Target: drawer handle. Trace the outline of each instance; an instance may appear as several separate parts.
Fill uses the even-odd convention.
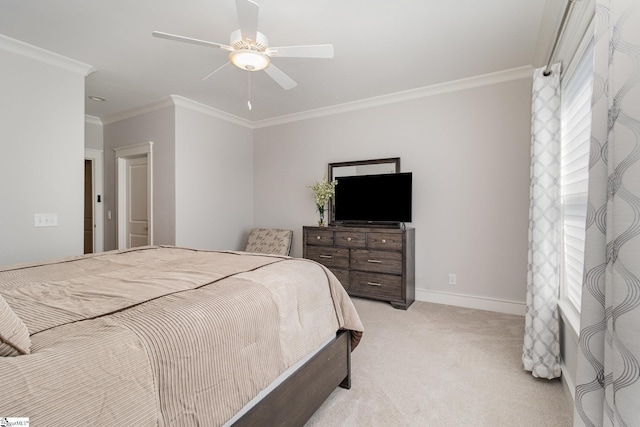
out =
[[[385,244],[386,242],[385,238],[384,240],[383,238],[381,241],[382,244]]]
[[[380,287],[383,286],[379,283],[371,282],[367,282],[367,285]]]
[[[368,259],[367,261],[370,263],[382,263],[382,261],[378,260]]]
[[[317,240],[321,240],[321,236],[317,236]]]
[[[331,259],[332,259],[332,256],[328,255],[319,255],[320,258]]]
[[[352,240],[351,236],[350,238],[349,236],[347,239],[348,242],[351,242]]]

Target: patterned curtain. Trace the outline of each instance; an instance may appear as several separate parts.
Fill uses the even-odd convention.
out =
[[[585,268],[582,297],[581,322],[575,400],[574,426],[640,426],[640,82],[640,5],[638,0],[597,0],[596,12],[595,78],[592,117],[592,138],[589,175],[589,208],[585,252]]]
[[[561,222],[560,211],[560,142],[561,135],[560,118],[560,98],[559,63],[552,66],[550,76],[544,76],[544,67],[534,71],[532,102],[532,128],[529,227],[529,242],[525,329],[522,360],[526,370],[531,371],[533,376],[551,379],[560,376],[559,326],[557,305],[558,299],[560,255],[559,251]]]

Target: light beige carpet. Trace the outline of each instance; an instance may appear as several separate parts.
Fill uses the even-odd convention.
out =
[[[352,386],[350,390],[336,389],[308,422],[309,426],[571,426],[572,410],[559,380],[552,381],[536,379],[523,370],[521,359],[524,324],[524,317],[415,301],[408,311],[396,310],[386,303],[360,299],[353,299],[365,327],[365,333],[359,346],[352,354]]]

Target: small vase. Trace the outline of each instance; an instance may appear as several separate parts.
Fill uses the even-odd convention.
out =
[[[324,206],[318,206],[319,218],[318,225],[319,227],[323,227],[325,226],[324,219],[325,210],[324,212]]]

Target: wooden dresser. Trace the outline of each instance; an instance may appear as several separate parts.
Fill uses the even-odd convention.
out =
[[[341,282],[350,295],[386,301],[390,302],[393,307],[406,310],[415,300],[415,229],[360,227],[331,227],[303,227],[303,257],[319,262],[329,268]]]

